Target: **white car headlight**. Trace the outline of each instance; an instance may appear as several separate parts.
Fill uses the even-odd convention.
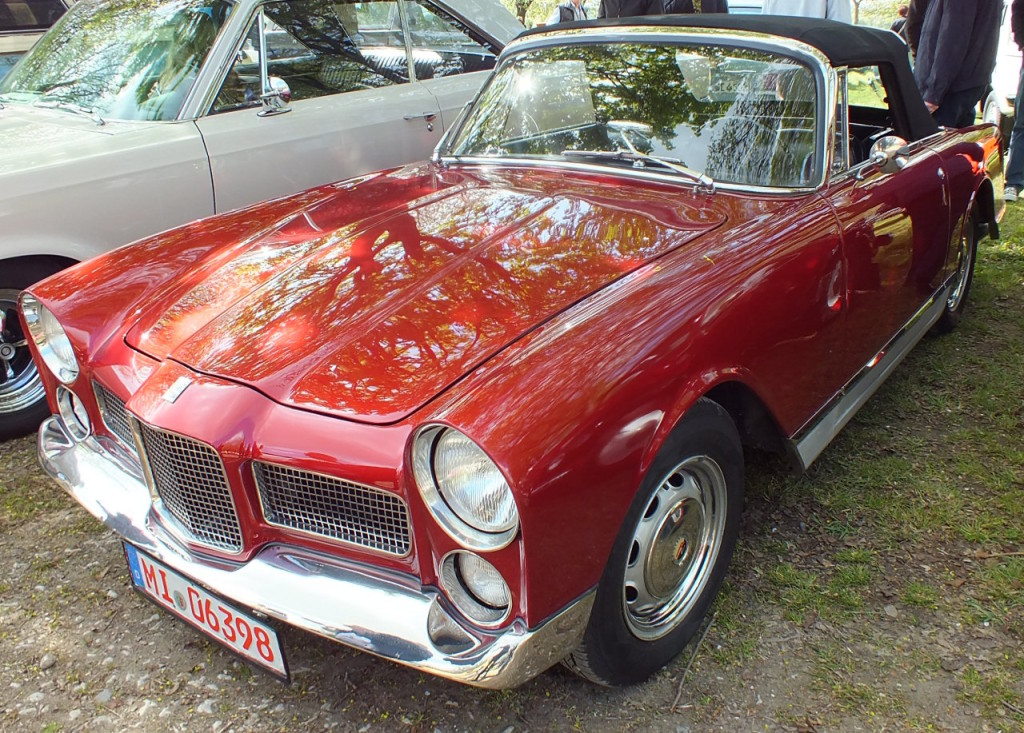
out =
[[[518,512],[512,492],[503,474],[478,445],[457,430],[440,426],[431,426],[417,433],[413,448],[413,465],[416,482],[430,510],[449,534],[466,547],[486,550],[497,549],[510,543],[518,530]]]
[[[69,338],[61,325],[53,314],[34,297],[27,293],[21,295],[21,308],[30,334],[48,368],[62,383],[70,384],[79,376],[79,366]]]

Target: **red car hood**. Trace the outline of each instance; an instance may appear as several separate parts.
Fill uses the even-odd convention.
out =
[[[532,172],[527,180],[518,172],[473,177],[451,172],[447,183],[430,178],[432,186],[404,186],[416,194],[352,221],[352,198],[360,188],[316,204],[212,268],[186,274],[150,302],[126,337],[132,346],[158,359],[172,358],[197,371],[248,384],[280,403],[373,423],[393,422],[411,413],[508,344],[561,311],[657,257],[720,225],[726,217],[705,198],[676,187],[658,190],[617,180]]]

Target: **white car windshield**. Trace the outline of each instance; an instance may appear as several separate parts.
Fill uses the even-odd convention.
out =
[[[224,0],[173,0],[165,3],[148,0],[112,0],[105,2],[81,2],[76,4],[0,83],[0,100],[88,112],[106,118],[128,120],[175,120],[216,37],[233,6]]]
[[[774,187],[812,186],[820,177],[816,80],[811,68],[793,59],[765,51],[709,45],[686,45],[646,42],[617,42],[546,47],[521,53],[500,68],[443,155],[458,158],[501,158],[559,160],[650,169],[667,175],[684,174],[696,180]]]

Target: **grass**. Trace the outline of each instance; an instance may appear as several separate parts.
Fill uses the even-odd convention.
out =
[[[1024,215],[1011,208],[1002,226],[1003,240],[980,242],[978,264],[966,316],[954,334],[926,338],[805,475],[785,477],[776,463],[755,464],[748,478],[748,505],[782,527],[754,526],[737,558],[738,572],[756,575],[756,588],[786,622],[806,627],[817,619],[843,626],[843,634],[870,644],[886,644],[876,625],[889,616],[913,623],[959,621],[963,629],[998,629],[1014,642],[996,661],[959,670],[959,699],[975,706],[994,729],[1024,729],[1024,674],[1024,516]],[[895,716],[908,728],[928,728],[929,721],[902,717],[902,704],[884,678],[859,668],[844,645],[818,649],[814,675],[816,689],[829,699],[833,716],[852,716],[868,724],[879,715]],[[759,630],[735,622],[723,632],[735,648],[746,649]],[[742,606],[730,587],[718,608]]]

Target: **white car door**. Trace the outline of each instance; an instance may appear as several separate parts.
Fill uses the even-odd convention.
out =
[[[407,19],[407,35],[415,64],[415,75],[427,88],[439,103],[444,128],[451,126],[466,103],[474,97],[495,65],[498,49],[495,42],[460,21],[453,15],[426,0],[403,0]]]
[[[197,121],[209,154],[218,212],[383,168],[428,158],[443,132],[437,100],[421,84],[411,79],[399,5],[394,0],[328,4],[309,0],[266,3],[254,17],[207,116]],[[260,69],[264,63],[268,90],[290,99],[275,109],[259,102],[264,89]]]

